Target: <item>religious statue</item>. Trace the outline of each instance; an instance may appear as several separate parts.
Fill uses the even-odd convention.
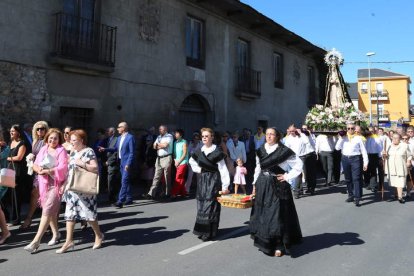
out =
[[[330,106],[335,108],[339,108],[343,107],[346,102],[352,102],[349,96],[341,73],[338,67],[343,64],[343,59],[341,54],[334,48],[326,54],[325,58],[325,62],[329,67],[326,84],[325,95],[325,106]]]

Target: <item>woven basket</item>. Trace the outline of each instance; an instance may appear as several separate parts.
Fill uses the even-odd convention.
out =
[[[253,201],[242,202],[238,202],[231,198],[219,197],[218,196],[217,200],[223,207],[234,208],[242,209],[251,208],[253,205]]]

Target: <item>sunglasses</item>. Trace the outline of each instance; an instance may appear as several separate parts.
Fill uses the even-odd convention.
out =
[[[356,128],[347,128],[347,130],[354,130]]]
[[[41,128],[37,128],[36,131],[44,131],[46,129],[43,127],[39,127]]]

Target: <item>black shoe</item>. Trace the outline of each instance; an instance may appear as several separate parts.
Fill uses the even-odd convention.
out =
[[[141,196],[145,199],[152,200],[154,200],[154,197],[148,194],[144,194]]]
[[[134,201],[130,200],[132,201],[128,201],[123,205],[130,205],[134,204]]]
[[[116,209],[120,209],[123,208],[123,204],[118,202],[119,203],[112,204],[112,206],[118,208]]]
[[[15,219],[17,220],[14,220],[8,223],[7,225],[10,226],[16,226],[21,224],[21,223],[20,219]]]
[[[398,198],[394,195],[390,196],[390,198],[386,201],[390,202],[394,201]]]
[[[162,197],[162,201],[166,202],[170,202],[171,200],[171,199],[170,195],[165,195]]]
[[[344,201],[347,202],[349,203],[354,201],[354,197],[350,196],[352,197],[349,197]]]
[[[405,199],[403,198],[399,198],[398,201],[402,204],[406,203],[405,202]]]
[[[360,200],[359,199],[355,199],[354,203],[356,207],[360,207],[361,205],[360,204]]]
[[[201,235],[201,240],[204,242],[209,241],[211,238],[204,235],[202,237]]]

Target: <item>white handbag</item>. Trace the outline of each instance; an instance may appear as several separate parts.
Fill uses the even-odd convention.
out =
[[[16,187],[15,176],[16,175],[15,170],[6,168],[2,168],[0,171],[0,186],[6,186],[4,187],[14,188]],[[14,167],[14,163],[12,162],[13,163],[13,167]]]

